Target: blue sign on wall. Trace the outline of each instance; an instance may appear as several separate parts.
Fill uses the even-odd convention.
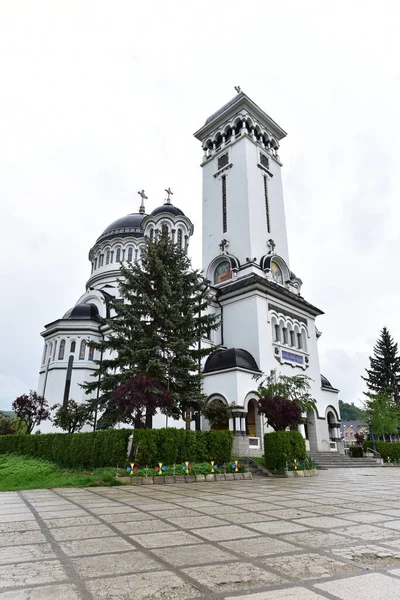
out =
[[[292,362],[294,362],[298,364],[303,364],[303,357],[286,351],[282,351],[282,357],[284,360],[288,360]]]

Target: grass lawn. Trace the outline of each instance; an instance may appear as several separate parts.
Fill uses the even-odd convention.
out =
[[[54,463],[33,457],[16,455],[0,455],[0,491],[11,491],[31,489],[53,488],[60,487],[83,487],[106,486],[118,485],[115,476],[116,471],[114,467],[95,469],[91,471],[75,469],[66,469],[59,466]]]

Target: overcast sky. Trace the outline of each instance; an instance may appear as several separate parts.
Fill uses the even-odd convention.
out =
[[[201,266],[201,147],[192,135],[208,117],[233,96],[236,84],[289,133],[280,146],[291,268],[303,281],[303,297],[326,312],[316,323],[323,334],[319,341],[321,371],[340,391],[340,398],[351,403],[362,397],[363,383],[360,378],[381,328],[386,325],[396,340],[400,340],[399,295],[400,140],[399,11],[397,1],[261,0],[224,0],[139,2],[127,1],[0,1],[0,9],[0,325],[0,408],[9,409],[15,397],[37,386],[44,325],[60,317],[83,294],[90,271],[88,251],[104,228],[112,221],[139,208],[137,189],[146,189],[149,210],[164,202],[164,187],[173,187],[173,200],[194,222],[195,234],[190,247],[195,266]]]

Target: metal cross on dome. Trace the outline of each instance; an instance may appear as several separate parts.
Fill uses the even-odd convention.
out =
[[[171,187],[165,189],[165,190],[167,193],[167,197],[166,202],[167,204],[171,204],[171,200],[170,196],[174,194],[173,193],[171,189],[169,188]]]
[[[141,204],[139,210],[140,213],[145,213],[144,199],[148,199],[148,198],[145,193],[144,189],[141,189],[143,190],[137,192],[141,197]]]

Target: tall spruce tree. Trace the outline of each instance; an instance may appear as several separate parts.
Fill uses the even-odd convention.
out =
[[[214,349],[201,347],[201,339],[218,327],[218,316],[206,313],[210,302],[209,286],[200,271],[192,269],[190,258],[164,233],[155,241],[147,240],[140,264],[121,265],[119,287],[122,299],[109,300],[109,307],[115,311],[115,316],[103,320],[109,327],[109,333],[103,341],[93,345],[101,352],[102,360],[97,362],[100,372],[94,373],[95,381],[84,383],[87,394],[99,390],[98,404],[100,409],[106,409],[111,393],[117,386],[138,375],[158,380],[174,397],[174,409],[170,412],[174,417],[183,416],[186,421],[186,427],[190,428],[190,407],[198,406],[202,400],[200,366],[202,358]],[[151,418],[145,424],[151,427]]]
[[[396,403],[400,403],[400,357],[398,354],[398,347],[389,333],[388,329],[384,327],[381,332],[380,337],[374,347],[374,356],[369,358],[370,362],[370,369],[365,369],[368,377],[361,377],[366,383],[368,390],[365,395],[383,393],[391,396]]]

